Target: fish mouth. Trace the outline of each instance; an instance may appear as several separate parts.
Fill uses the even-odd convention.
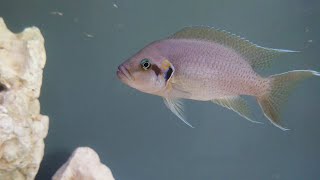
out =
[[[126,79],[130,81],[133,81],[134,79],[129,71],[124,65],[120,65],[117,70],[117,75],[119,79]]]

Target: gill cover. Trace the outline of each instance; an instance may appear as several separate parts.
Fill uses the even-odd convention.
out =
[[[181,120],[187,125],[192,128],[194,127],[186,120],[184,113],[184,109],[183,102],[175,97],[174,93],[181,93],[179,94],[185,93],[184,91],[178,88],[177,84],[169,81],[172,79],[172,78],[175,71],[174,67],[170,62],[169,60],[164,60],[161,65],[161,67],[163,71],[163,76],[166,82],[166,86],[168,90],[168,96],[163,98],[164,100],[165,105]]]
[[[172,64],[171,64],[169,60],[164,60],[161,65],[161,67],[163,71],[163,75],[166,82],[168,82],[172,77],[174,73],[174,68]]]

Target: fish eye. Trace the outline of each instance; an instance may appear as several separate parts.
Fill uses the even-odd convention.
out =
[[[146,59],[142,59],[140,63],[141,67],[145,70],[147,70],[151,67],[151,63],[149,59],[145,58]]]

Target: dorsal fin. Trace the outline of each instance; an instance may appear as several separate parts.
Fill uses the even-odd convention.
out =
[[[208,27],[197,26],[195,27],[186,27],[169,37],[173,39],[195,39],[211,41],[223,45],[232,49],[237,52],[247,60],[254,69],[263,69],[261,68],[269,67],[271,63],[270,60],[275,57],[282,54],[293,52],[299,52],[297,51],[286,50],[280,49],[275,49],[263,47],[257,45],[239,36],[235,35],[223,30],[219,30],[214,28]]]

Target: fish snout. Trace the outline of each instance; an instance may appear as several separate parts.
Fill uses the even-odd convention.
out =
[[[120,65],[119,67],[118,65],[117,74],[118,78],[122,80],[126,79],[130,81],[133,81],[134,79],[133,77],[126,66],[124,65]]]

